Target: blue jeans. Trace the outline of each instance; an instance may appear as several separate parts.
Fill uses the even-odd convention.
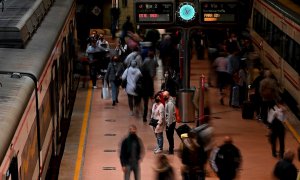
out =
[[[154,134],[156,135],[158,148],[161,150],[163,150],[163,132],[159,133]]]
[[[126,180],[130,180],[130,175],[131,171],[133,171],[135,180],[139,180],[141,179],[140,176],[140,170],[139,163],[137,162],[135,163],[133,163],[126,165],[126,171],[124,173],[124,179]]]
[[[119,89],[119,87],[117,87],[114,81],[110,81],[109,84],[110,82],[112,93],[112,100],[115,101],[118,99]]]

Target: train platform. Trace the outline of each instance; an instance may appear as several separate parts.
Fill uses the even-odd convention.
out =
[[[152,152],[157,142],[152,129],[148,124],[143,122],[141,117],[132,116],[128,115],[129,111],[127,103],[127,96],[124,90],[120,90],[119,102],[116,106],[112,106],[112,100],[103,100],[101,97],[101,82],[99,80],[97,89],[93,89],[90,83],[88,87],[82,88],[80,84],[77,93],[70,126],[64,152],[59,171],[59,180],[81,179],[84,180],[116,180],[123,179],[123,174],[119,158],[120,141],[128,134],[128,128],[130,124],[135,124],[138,129],[138,134],[143,141],[146,153],[141,164],[141,180],[155,180],[155,175],[154,168],[157,155]],[[211,110],[211,124],[214,129],[214,143],[216,146],[221,144],[225,135],[229,135],[233,137],[234,144],[240,149],[243,160],[237,179],[244,180],[265,180],[272,179],[272,173],[274,166],[278,159],[273,157],[271,153],[271,147],[267,139],[268,130],[263,123],[257,120],[248,120],[242,119],[241,109],[233,108],[228,105],[228,99],[225,100],[225,105],[219,104],[219,98],[218,89],[214,87],[209,87],[208,97]],[[203,74],[214,82],[214,77],[210,71],[210,63],[208,59],[198,60],[193,56],[191,63],[191,70],[190,83],[191,87],[199,87],[200,76]],[[175,170],[176,176],[176,180],[182,179],[180,173],[181,161],[175,152],[177,152],[181,141],[175,132],[174,136],[175,142],[175,151],[174,155],[168,155],[167,151],[163,151],[167,156]],[[299,143],[296,137],[298,124],[288,123],[294,133],[288,130],[286,134],[286,149],[292,149],[296,154]],[[159,90],[162,77],[161,63],[157,70],[157,76],[155,82],[155,90]],[[206,177],[207,180],[214,180],[218,179],[208,164],[206,167],[207,172]],[[169,145],[164,132],[164,146],[166,150]],[[299,162],[296,157],[294,162],[297,167],[300,167]],[[193,128],[196,124],[192,122],[187,124]],[[177,127],[184,123],[177,123]]]

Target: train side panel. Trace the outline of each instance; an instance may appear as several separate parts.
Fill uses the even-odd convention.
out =
[[[280,8],[279,9],[280,5],[273,5],[267,1],[255,0],[253,7],[252,19],[250,24],[251,28],[251,35],[253,39],[253,43],[256,47],[257,51],[260,53],[260,57],[264,66],[272,70],[273,73],[279,82],[282,90],[284,89],[288,91],[300,105],[300,98],[299,94],[300,86],[299,76],[300,56],[298,47],[300,47],[300,31],[299,24],[289,17],[290,15],[285,14],[284,10]]]

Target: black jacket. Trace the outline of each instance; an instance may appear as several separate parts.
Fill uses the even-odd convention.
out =
[[[121,144],[120,157],[121,165],[124,166],[125,166],[131,163],[139,163],[137,162],[141,159],[144,149],[141,139],[136,135],[130,135],[124,139]]]

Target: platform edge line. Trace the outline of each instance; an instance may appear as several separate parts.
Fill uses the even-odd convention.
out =
[[[76,161],[75,170],[73,179],[75,180],[79,180],[79,178],[81,170],[83,155],[87,130],[87,126],[89,115],[92,97],[92,90],[90,87],[88,90],[86,103],[85,106],[84,114],[83,119],[82,126],[80,134],[80,138],[78,147],[78,151]]]

